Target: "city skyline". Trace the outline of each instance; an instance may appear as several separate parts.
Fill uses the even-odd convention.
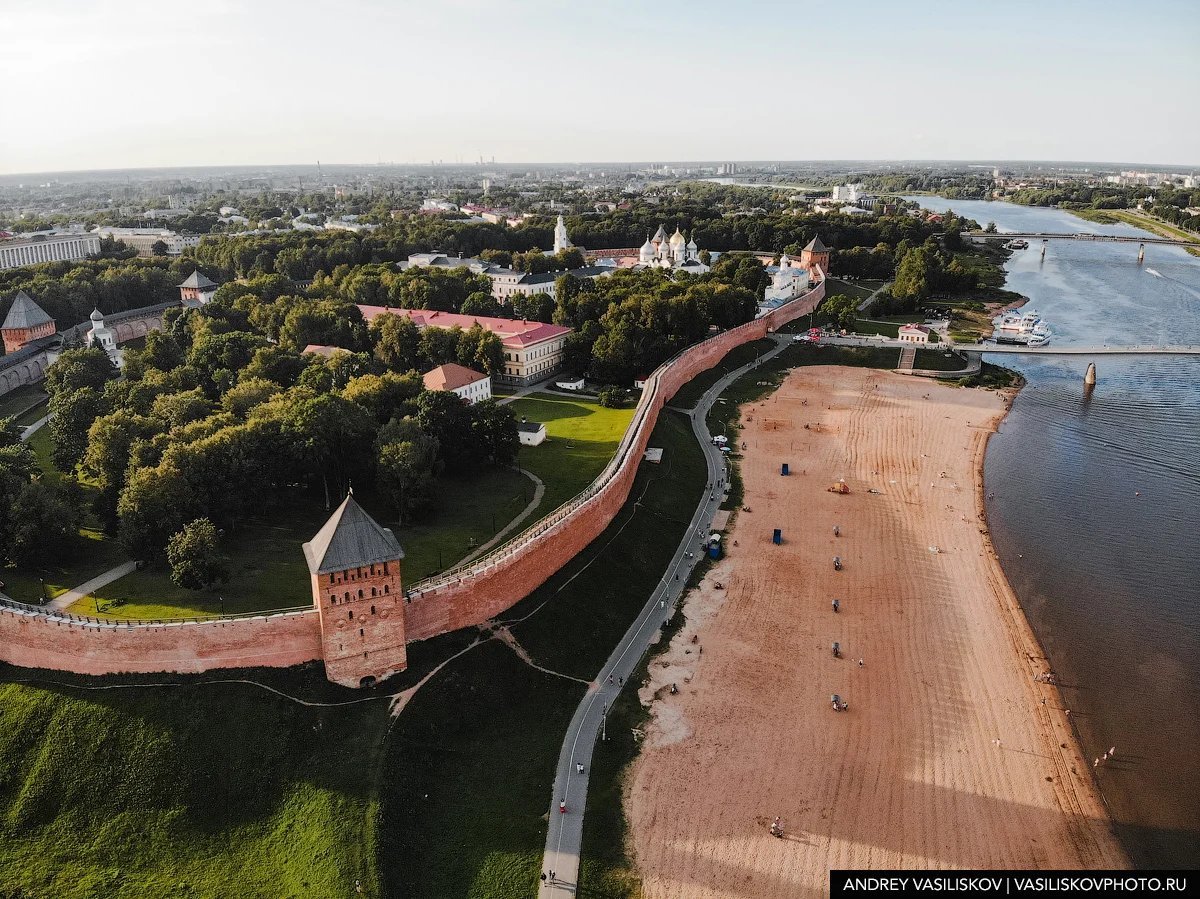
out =
[[[436,7],[351,0],[332,9],[322,4],[267,2],[248,7],[222,0],[195,8],[162,8],[140,0],[121,0],[98,9],[60,1],[5,12],[16,40],[0,64],[6,82],[27,86],[9,97],[8,130],[0,142],[0,174],[197,166],[467,162],[479,159],[531,163],[690,159],[1107,160],[1185,166],[1200,163],[1200,121],[1179,112],[1176,89],[1200,84],[1200,19],[1183,3],[1161,0],[1140,7],[1141,20],[1156,25],[1153,53],[1144,52],[1126,29],[1091,29],[1064,5],[1007,4],[1001,14],[949,6],[920,15],[871,1],[840,9],[757,0],[731,11],[705,1],[674,9],[621,2],[602,8],[559,8],[546,0],[510,3],[459,0]],[[1121,8],[1105,2],[1088,8],[1092,21],[1116,20]]]

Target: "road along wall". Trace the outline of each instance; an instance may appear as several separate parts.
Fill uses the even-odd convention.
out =
[[[412,600],[406,611],[409,640],[416,640],[487,621],[528,595],[583,549],[607,527],[627,499],[660,411],[680,387],[716,364],[734,347],[762,338],[791,321],[812,312],[826,293],[823,278],[817,285],[793,301],[759,318],[688,348],[656,370],[646,384],[633,419],[611,463],[585,492],[523,533],[467,567],[414,586],[409,592]]]
[[[823,278],[815,287],[769,314],[689,347],[659,368],[647,381],[632,421],[611,461],[588,489],[522,533],[473,562],[410,588],[403,615],[394,618],[410,642],[485,622],[527,596],[606,529],[628,497],[660,411],[681,386],[718,362],[733,348],[771,333],[791,321],[813,311],[826,292]],[[212,669],[259,666],[285,667],[323,658],[321,624],[317,609],[250,617],[165,623],[83,619],[19,603],[0,602],[0,661],[27,667],[58,669],[88,675],[161,672],[196,673]],[[385,676],[365,657],[360,671],[341,670],[340,683],[357,683],[360,678]]]

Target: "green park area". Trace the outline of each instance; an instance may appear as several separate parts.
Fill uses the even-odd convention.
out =
[[[186,589],[173,583],[165,565],[153,565],[127,574],[74,603],[69,610],[78,615],[152,620],[242,613],[298,607],[311,603],[309,577],[302,549],[328,517],[322,497],[300,489],[281,499],[268,516],[245,519],[222,543],[230,579],[209,589]],[[535,495],[532,480],[512,469],[493,468],[440,479],[438,504],[424,516],[398,527],[394,509],[373,492],[361,491],[357,498],[379,521],[393,528],[405,551],[404,576],[409,586],[456,564],[489,541],[524,511]],[[512,403],[515,414],[546,423],[548,438],[538,447],[522,447],[517,462],[541,479],[547,487],[541,503],[520,525],[526,527],[585,488],[611,458],[633,414],[632,408],[608,409],[591,399],[540,393]],[[9,596],[34,603],[42,596],[41,579],[46,581],[46,598],[52,598],[129,559],[117,541],[105,535],[91,519],[81,530],[74,553],[57,553],[46,569],[7,569],[2,577]],[[29,441],[48,477],[60,481],[62,476],[50,465],[51,435],[44,427]]]
[[[682,409],[692,409],[704,394],[719,380],[730,372],[750,362],[773,348],[774,344],[772,340],[766,338],[743,344],[732,349],[713,367],[697,374],[691,381],[681,386],[674,396],[668,401],[670,405]]]
[[[27,420],[29,413],[40,412],[32,420],[39,418],[45,413],[44,404],[48,397],[45,391],[38,385],[22,385],[0,396],[0,418],[15,416],[19,419],[18,423],[24,425],[32,422]]]
[[[507,648],[492,642],[451,663],[417,695],[393,728],[385,768],[405,772],[384,785],[379,854],[384,891],[391,896],[471,896],[480,899],[536,898],[554,770],[566,725],[584,691],[585,684],[532,669]],[[661,416],[650,443],[665,448],[662,463],[642,463],[629,500],[604,532],[548,582],[501,617],[538,666],[585,681],[593,677],[655,587],[687,527],[707,476],[704,459],[684,416],[668,411]],[[599,866],[580,888],[579,896],[627,896],[609,891],[618,876]],[[611,808],[604,819],[613,823]]]
[[[65,898],[218,897],[353,896],[356,880],[375,891],[373,845],[379,804],[375,791],[382,740],[388,724],[387,705],[381,701],[334,708],[311,708],[252,685],[203,683],[194,679],[179,687],[120,688],[110,678],[103,689],[0,682],[0,837],[4,845],[0,867],[0,896]],[[295,670],[276,675],[276,685],[289,690],[303,675]],[[15,680],[24,673],[5,668],[4,675]],[[323,677],[315,666],[308,679]]]
[[[181,686],[137,686],[139,678],[89,679],[53,674],[54,682],[19,683],[48,676],[5,667],[0,677],[0,815],[0,835],[6,844],[0,891],[34,897],[222,897],[234,882],[241,897],[356,895],[356,881],[365,895],[470,896],[486,899],[536,898],[550,788],[563,731],[586,686],[572,678],[589,679],[636,615],[676,547],[706,480],[705,460],[682,414],[665,412],[651,439],[665,450],[661,464],[642,463],[629,501],[597,541],[504,617],[537,664],[568,677],[535,670],[499,641],[486,642],[453,659],[423,686],[400,716],[392,719],[382,698],[417,683],[439,663],[467,648],[478,634],[468,630],[410,646],[410,670],[368,691],[347,691],[325,682],[320,666],[142,678]],[[594,866],[586,895],[609,895],[618,875]],[[618,805],[596,820],[622,827]],[[247,679],[288,694],[281,696],[248,683],[216,683]]]
[[[592,397],[539,392],[507,404],[517,418],[546,424],[547,439],[537,447],[522,446],[518,452],[517,464],[533,473],[545,483],[546,490],[538,515],[544,515],[575,496],[590,484],[613,456],[633,415],[633,406],[617,409],[602,406]]]

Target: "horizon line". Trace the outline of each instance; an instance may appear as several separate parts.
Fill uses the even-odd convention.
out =
[[[279,168],[407,168],[430,169],[447,168],[484,169],[488,167],[531,167],[542,166],[565,167],[623,166],[698,166],[716,163],[754,166],[767,165],[886,163],[910,165],[923,164],[974,164],[984,166],[1048,164],[1062,166],[1108,167],[1135,166],[1151,169],[1200,169],[1200,164],[1154,163],[1126,160],[1006,159],[983,157],[939,158],[860,157],[795,159],[733,159],[721,157],[709,159],[677,160],[650,160],[504,161],[369,162],[209,163],[94,168],[62,169],[0,173],[0,178],[35,177],[39,176],[172,171],[184,169],[212,169],[217,170]]]

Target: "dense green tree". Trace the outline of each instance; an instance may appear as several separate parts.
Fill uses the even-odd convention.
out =
[[[853,331],[857,321],[857,301],[852,297],[842,294],[836,294],[825,299],[821,307],[823,312],[827,313],[838,327]]]
[[[552,323],[556,305],[555,300],[546,293],[541,292],[528,295],[519,294],[511,297],[510,307],[514,318],[548,323]],[[571,280],[576,280],[570,276],[563,276]]]
[[[506,466],[511,465],[517,454],[520,445],[516,418],[512,411],[506,406],[499,405],[493,398],[474,404],[470,409],[474,442],[484,460],[498,466]]]
[[[200,518],[186,524],[181,530],[170,537],[166,549],[172,582],[186,589],[198,590],[206,589],[229,578],[229,572],[220,551],[220,534],[208,518]]]
[[[15,564],[40,563],[52,560],[60,553],[70,537],[78,532],[79,522],[78,508],[69,499],[63,490],[42,480],[36,480],[24,485],[16,495],[7,511],[12,520],[6,536],[11,543],[7,552]]]
[[[45,389],[53,397],[87,388],[99,391],[109,379],[116,377],[117,369],[105,351],[97,347],[63,350],[58,359],[46,370]]]
[[[380,438],[383,442],[378,446],[376,464],[379,486],[397,510],[398,524],[404,524],[406,517],[422,512],[431,505],[437,477],[443,467],[439,457],[439,444],[435,438],[426,434],[410,419],[406,427],[393,427],[388,434],[381,433]]]
[[[212,404],[199,387],[192,390],[174,393],[166,393],[156,397],[151,407],[151,415],[165,422],[168,427],[176,427],[200,420],[208,416],[212,410]]]
[[[447,471],[455,473],[466,471],[479,462],[480,454],[477,449],[472,428],[472,416],[469,408],[456,394],[446,391],[428,391],[421,394],[416,401],[416,420],[422,431],[437,440],[441,457]]]
[[[87,445],[88,430],[97,417],[107,410],[102,396],[93,387],[83,387],[71,392],[58,392],[52,396],[49,406],[51,417],[48,426],[52,440],[51,462],[61,471],[71,473],[82,458]]]
[[[374,352],[376,359],[393,372],[404,372],[418,368],[422,365],[421,332],[408,317],[393,315],[380,315],[371,323],[371,331],[375,344]]]

